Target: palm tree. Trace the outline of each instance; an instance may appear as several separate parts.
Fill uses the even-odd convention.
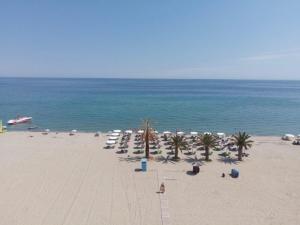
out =
[[[171,137],[171,144],[175,149],[175,154],[174,159],[177,160],[179,159],[178,154],[180,149],[181,152],[182,149],[186,149],[187,147],[187,143],[184,138],[183,136],[180,136],[176,134],[176,135]]]
[[[209,157],[210,153],[209,149],[214,147],[217,146],[217,140],[216,136],[215,136],[211,134],[204,134],[199,137],[200,143],[200,144],[204,146],[205,152],[205,161],[209,161],[210,160]]]
[[[150,144],[149,146],[150,141],[156,140],[155,139],[155,134],[153,129],[151,125],[151,123],[149,119],[145,119],[143,122],[143,129],[144,133],[143,133],[142,137],[145,142],[145,157],[148,158],[149,158],[150,148]]]
[[[238,160],[241,161],[242,161],[243,152],[243,148],[247,149],[250,148],[251,148],[253,142],[252,140],[248,140],[252,137],[249,135],[245,133],[247,132],[239,132],[238,134],[234,135],[233,134],[234,142],[234,143],[237,147],[238,145]]]

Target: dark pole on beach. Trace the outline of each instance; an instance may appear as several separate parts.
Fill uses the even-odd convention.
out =
[[[150,150],[149,143],[149,134],[150,136],[149,131],[149,121],[147,121],[145,132],[145,157],[148,158],[149,158],[149,148]]]

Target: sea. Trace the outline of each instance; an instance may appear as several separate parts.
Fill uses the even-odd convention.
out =
[[[101,79],[39,78],[0,78],[0,118],[5,124],[7,120],[20,116],[30,116],[34,119],[28,124],[9,126],[7,130],[26,130],[30,127],[36,127],[37,131],[48,129],[55,131],[69,131],[74,129],[84,132],[105,132],[115,129],[141,129],[144,119],[150,119],[153,127],[159,131],[169,130],[174,131],[179,130],[187,132],[193,131],[204,132],[223,132],[231,134],[240,131],[245,131],[253,135],[281,135],[287,133],[300,134],[300,81],[235,80],[195,80],[173,79]]]

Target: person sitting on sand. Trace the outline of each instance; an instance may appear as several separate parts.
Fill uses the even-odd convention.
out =
[[[160,193],[164,193],[165,191],[165,186],[163,182],[162,182],[160,186]]]

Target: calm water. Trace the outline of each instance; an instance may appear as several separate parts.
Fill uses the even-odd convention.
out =
[[[158,130],[169,130],[182,129],[186,131],[194,130],[201,131],[222,131],[230,133],[240,130],[260,135],[280,135],[284,133],[300,134],[300,81],[248,81],[226,80],[150,80],[116,79],[16,79],[0,78],[0,118],[5,121],[18,115],[26,115],[34,117],[32,123],[41,129],[48,128],[52,130],[63,131],[68,131],[72,129],[77,129],[81,131],[107,131],[112,129],[139,128],[143,118],[151,118]],[[26,129],[28,125],[19,125],[9,129]]]

